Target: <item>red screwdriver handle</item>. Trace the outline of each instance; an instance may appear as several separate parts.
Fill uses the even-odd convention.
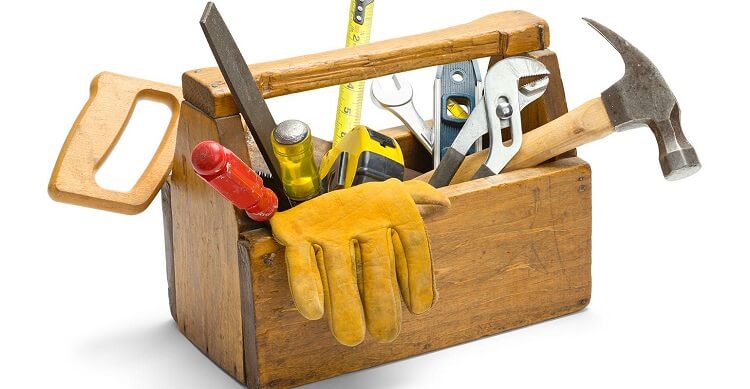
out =
[[[238,208],[244,209],[251,219],[262,222],[271,218],[278,208],[278,199],[274,192],[263,186],[262,178],[257,174],[231,151],[215,141],[203,141],[193,148],[191,159],[194,171],[204,180]]]

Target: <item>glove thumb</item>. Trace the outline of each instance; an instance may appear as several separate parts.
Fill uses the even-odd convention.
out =
[[[449,198],[437,189],[423,181],[415,180],[410,180],[403,182],[404,187],[416,204],[423,219],[440,215],[448,211],[451,205]]]

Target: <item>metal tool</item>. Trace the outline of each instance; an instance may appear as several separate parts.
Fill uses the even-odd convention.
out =
[[[485,162],[475,173],[473,179],[487,177],[499,173],[502,169],[519,150],[522,142],[521,110],[527,105],[541,96],[545,91],[549,81],[549,72],[541,62],[525,57],[514,57],[502,60],[490,68],[486,76],[485,95],[470,115],[453,143],[447,150],[441,162],[430,179],[430,184],[436,187],[442,187],[448,185],[465,158],[466,154],[471,148],[484,134],[489,133],[489,152]],[[511,138],[508,144],[503,143],[502,129],[510,127]],[[519,88],[519,82],[523,77],[542,77]]]
[[[395,91],[386,91],[378,80],[373,80],[371,86],[371,97],[374,104],[379,107],[389,111],[398,117],[415,136],[425,149],[432,153],[433,147],[433,131],[425,122],[419,114],[413,104],[413,89],[410,83],[400,74],[393,74],[392,79],[396,87]]]
[[[437,167],[445,153],[458,135],[469,115],[481,98],[483,88],[481,76],[477,59],[438,66],[434,86],[434,92],[433,155],[433,166]],[[476,144],[466,154],[470,154],[482,148],[482,138],[476,140]],[[469,111],[463,110],[462,105]]]
[[[365,81],[355,81],[340,85],[333,141],[333,145],[337,144],[351,129],[360,124],[361,111],[363,96],[365,85]],[[347,26],[346,47],[350,47],[368,43],[370,38],[374,5],[374,0],[351,0],[350,11],[350,15]]]
[[[298,120],[287,120],[280,123],[273,132],[272,143],[274,154],[280,163],[281,171],[281,178],[286,195],[293,203],[299,203],[310,199],[320,194],[320,180],[317,167],[314,160],[313,152],[312,137],[310,129],[305,123]]]
[[[320,166],[320,176],[322,180],[322,191],[327,192],[373,181],[383,181],[390,178],[404,179],[405,168],[402,152],[397,142],[392,138],[361,125],[353,129],[322,158]]]
[[[270,179],[266,180],[268,186],[277,193],[283,193],[283,185],[281,181],[280,166],[272,151],[271,134],[276,125],[255,80],[229,30],[213,2],[208,2],[200,21],[201,27],[223,76],[248,127],[268,168],[270,175]],[[283,211],[291,206],[286,196],[280,196],[279,207]]]
[[[701,165],[696,152],[683,133],[680,118],[680,109],[676,99],[666,82],[654,64],[634,46],[608,28],[590,19],[584,19],[620,53],[625,65],[624,76],[601,94],[562,116],[525,134],[523,147],[503,170],[510,171],[535,166],[569,150],[621,131],[647,125],[655,136],[659,151],[659,160],[664,177],[668,180],[679,180],[700,171]],[[456,175],[455,182],[461,182],[467,179],[477,164],[486,153],[482,151],[469,157]]]
[[[276,212],[278,205],[278,200],[274,192],[263,186],[263,180],[257,174],[229,149],[214,141],[202,141],[192,151],[191,160],[194,171],[205,181],[227,199],[240,209],[244,209],[251,219],[262,222],[268,220]]]
[[[668,180],[677,180],[690,176],[702,168],[697,154],[682,132],[680,118],[680,110],[676,98],[657,68],[645,55],[623,38],[608,28],[590,19],[584,18],[589,25],[597,31],[620,53],[625,64],[625,74],[620,80],[602,93],[601,98],[614,131],[623,131],[644,125],[649,126],[656,138],[659,149],[659,160],[664,177]]]

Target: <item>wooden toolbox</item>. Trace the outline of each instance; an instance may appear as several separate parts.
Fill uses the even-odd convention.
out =
[[[591,291],[591,170],[573,151],[540,166],[440,188],[453,203],[449,213],[425,220],[434,256],[434,268],[439,299],[432,309],[418,317],[405,310],[401,335],[392,343],[378,343],[369,338],[361,345],[351,348],[339,344],[330,333],[325,320],[308,321],[297,312],[289,292],[283,248],[274,241],[268,228],[252,222],[195,175],[190,164],[190,152],[198,142],[208,139],[217,140],[255,167],[263,164],[218,69],[188,70],[183,77],[183,95],[172,174],[162,189],[171,313],[181,332],[218,366],[250,388],[292,387],[454,345],[581,310],[588,304]],[[552,73],[546,94],[523,111],[524,129],[528,131],[567,112],[556,55],[546,48],[550,40],[546,21],[525,12],[507,12],[489,16],[464,25],[430,33],[329,52],[250,66],[266,98],[424,67],[484,57],[499,58],[524,54],[542,61]],[[431,158],[406,129],[386,129],[402,146],[407,167],[422,172],[430,169]],[[315,140],[317,158],[331,146],[325,141]]]

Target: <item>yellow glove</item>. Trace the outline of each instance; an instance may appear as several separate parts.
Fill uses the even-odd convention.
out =
[[[337,340],[344,345],[355,346],[364,340],[366,327],[372,336],[382,342],[390,342],[396,338],[401,329],[401,296],[412,313],[419,314],[430,308],[437,297],[434,287],[432,260],[427,234],[421,216],[439,211],[450,206],[448,198],[425,182],[390,179],[384,182],[374,182],[328,193],[301,204],[287,211],[275,214],[270,221],[275,239],[285,247],[288,276],[292,297],[299,312],[309,320],[318,320],[326,311],[330,329]]]

